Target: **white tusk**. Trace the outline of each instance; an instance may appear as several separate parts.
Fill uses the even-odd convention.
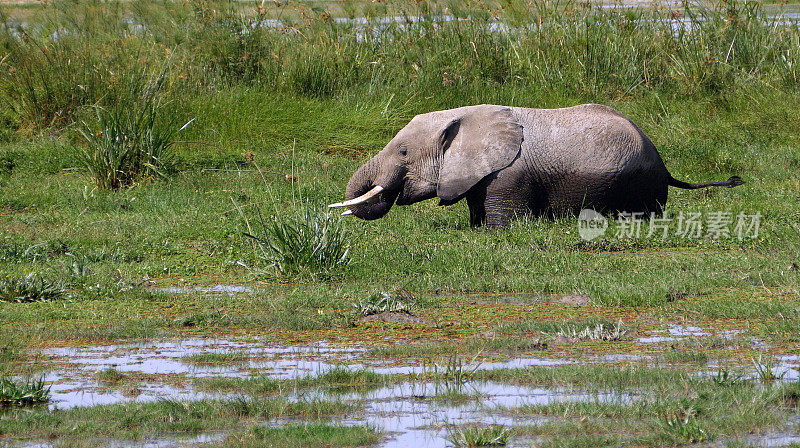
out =
[[[353,213],[351,209],[350,211],[349,209],[342,212],[341,216],[351,215]]]
[[[338,203],[331,204],[328,206],[329,208],[342,207],[350,206],[360,204],[366,202],[384,190],[384,187],[378,185],[373,188],[369,191],[361,196],[353,199]]]

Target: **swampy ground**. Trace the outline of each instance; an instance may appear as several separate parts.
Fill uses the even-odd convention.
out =
[[[690,9],[600,9],[584,3],[476,3],[462,9],[435,3],[357,3],[368,17],[421,17],[420,22],[331,22],[354,13],[320,4],[285,2],[263,10],[217,2],[69,2],[4,9],[0,55],[0,377],[17,387],[42,379],[50,400],[39,404],[21,389],[0,390],[0,446],[470,446],[493,438],[513,446],[780,446],[799,441],[800,360],[800,176],[800,49],[797,24],[771,19],[758,4],[729,2]],[[734,189],[670,190],[668,237],[644,223],[638,236],[613,220],[605,234],[588,242],[580,237],[576,217],[520,219],[504,230],[470,229],[466,204],[440,208],[433,200],[394,209],[382,220],[366,222],[336,215],[323,223],[342,232],[347,262],[319,270],[298,263],[280,271],[246,232],[269,236],[272,225],[290,222],[342,199],[348,177],[417,113],[478,103],[557,108],[587,102],[605,103],[625,113],[652,139],[674,177],[693,182],[742,177],[746,183]],[[116,189],[103,188],[81,156],[87,127],[98,137],[98,111],[135,109],[149,78],[159,80],[158,120],[186,126],[156,169]],[[709,232],[713,216],[726,218],[727,233]],[[702,228],[687,232],[684,218],[699,212]],[[470,20],[435,21],[447,13]],[[757,216],[758,229],[739,219]],[[699,26],[683,31],[686,16]]]

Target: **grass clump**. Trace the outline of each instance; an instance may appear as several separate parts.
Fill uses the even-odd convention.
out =
[[[668,363],[705,365],[708,361],[708,356],[706,353],[699,351],[686,351],[676,348],[665,351],[662,357]]]
[[[109,385],[115,385],[121,382],[126,378],[125,374],[124,374],[113,367],[108,368],[99,372],[95,375],[96,379],[100,382]]]
[[[770,384],[780,380],[785,376],[786,372],[781,372],[776,364],[775,358],[771,356],[764,357],[760,355],[758,359],[753,358],[752,361],[755,371],[755,378],[759,381],[765,384]]]
[[[61,284],[47,280],[35,274],[30,274],[23,278],[6,276],[0,279],[0,302],[24,303],[49,301],[63,298],[66,292]]]
[[[35,380],[28,380],[23,383],[17,382],[9,378],[4,377],[0,377],[0,406],[21,405],[29,405],[48,402],[50,395],[50,387],[46,386],[43,379]]]
[[[621,320],[616,324],[609,324],[603,323],[591,324],[581,328],[574,325],[564,325],[555,335],[559,337],[564,337],[575,340],[604,341],[617,341],[623,338],[627,333]]]
[[[694,408],[689,407],[685,409],[680,409],[673,412],[669,412],[664,415],[661,425],[664,435],[668,437],[672,443],[680,444],[685,443],[697,443],[705,441],[712,440],[713,436],[706,430],[698,419],[697,412]]]
[[[506,445],[511,435],[511,430],[503,425],[491,425],[486,427],[477,426],[461,427],[457,427],[448,435],[447,440],[454,446],[460,448],[493,447]]]
[[[536,333],[555,338],[561,337],[576,341],[580,340],[599,341],[617,341],[621,339],[629,332],[621,320],[615,323],[604,319],[590,318],[592,319],[568,320],[560,322],[549,320],[527,320],[510,324],[506,324],[501,327],[502,331],[512,333],[529,332]]]
[[[189,402],[165,399],[147,403],[128,403],[74,408],[53,413],[45,409],[34,408],[29,412],[16,414],[13,418],[0,419],[0,433],[10,436],[63,438],[76,438],[80,440],[97,437],[137,440],[156,433],[178,432],[186,434],[196,434],[204,431],[237,428],[257,419],[261,420],[294,417],[311,420],[336,415],[343,415],[361,410],[363,405],[332,401],[315,400],[291,402],[284,398],[265,399],[259,398],[239,398],[231,400],[208,400]]]
[[[338,269],[348,265],[349,238],[342,222],[326,211],[322,211],[306,202],[298,216],[276,217],[270,222],[266,222],[259,211],[255,230],[247,220],[247,231],[243,234],[254,241],[258,255],[285,276],[294,277],[306,274],[315,277],[330,277]]]
[[[475,362],[477,356],[467,363],[461,358],[454,354],[449,357],[441,364],[435,363],[432,369],[425,372],[426,375],[431,375],[434,379],[439,380],[444,382],[446,386],[454,386],[457,388],[462,386],[473,379],[481,364]]]
[[[186,128],[193,120],[179,127],[176,118],[165,119],[161,102],[161,87],[164,81],[164,71],[145,80],[141,74],[129,75],[129,95],[108,107],[95,106],[95,120],[89,124],[84,121],[78,131],[86,146],[79,146],[78,157],[90,173],[98,187],[114,190],[131,185],[145,178],[152,177],[166,177],[171,166],[173,155],[171,149],[175,142],[176,134]]]
[[[299,425],[287,425],[279,427],[265,427],[261,425],[254,425],[241,432],[233,434],[227,437],[223,446],[230,447],[243,447],[288,446],[303,448],[327,447],[331,448],[342,447],[352,447],[373,446],[381,440],[381,434],[372,428],[361,426],[337,426],[321,423]]]
[[[735,373],[723,368],[718,370],[712,377],[712,381],[717,385],[721,387],[733,387],[741,384],[746,379],[740,374]]]
[[[415,297],[406,291],[401,291],[396,294],[386,292],[382,292],[372,295],[365,300],[353,304],[353,306],[361,315],[366,316],[387,312],[411,314],[414,307]]]

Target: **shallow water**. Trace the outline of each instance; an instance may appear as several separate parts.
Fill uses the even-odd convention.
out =
[[[48,404],[50,410],[113,404],[124,402],[153,402],[161,399],[182,400],[199,400],[211,398],[219,398],[219,395],[202,393],[187,385],[179,387],[158,383],[143,382],[129,387],[110,387],[89,377],[66,377],[56,373],[50,373],[45,376],[45,380],[50,386],[51,399]]]
[[[123,373],[158,375],[180,375],[188,378],[211,377],[240,377],[266,376],[276,379],[292,379],[319,375],[335,368],[354,370],[367,369],[379,374],[400,374],[423,373],[433,366],[417,365],[394,365],[388,362],[364,359],[366,349],[359,346],[341,347],[322,342],[301,346],[267,346],[251,340],[216,339],[189,339],[181,341],[160,341],[137,344],[53,348],[42,351],[53,368],[44,378],[52,387],[52,407],[63,408],[134,401],[151,401],[158,398],[201,399],[209,397],[187,386],[178,387],[159,383],[142,382],[132,394],[105,387],[96,380],[96,373],[112,368]],[[464,371],[561,365],[569,362],[564,360],[541,358],[513,358],[508,360],[469,364],[463,366]],[[217,365],[188,363],[185,357],[199,354],[239,352],[244,355],[242,361]]]
[[[156,291],[173,294],[184,294],[193,292],[197,292],[203,294],[227,294],[232,295],[237,294],[252,293],[254,290],[250,287],[242,285],[234,285],[219,284],[211,286],[197,286],[193,287],[183,286],[175,286],[154,288]]]
[[[192,388],[190,378],[215,376],[234,377],[266,376],[278,379],[287,379],[319,375],[333,368],[366,369],[381,374],[430,372],[433,366],[398,364],[370,359],[364,346],[339,346],[324,342],[298,346],[270,346],[253,339],[206,339],[197,338],[178,341],[155,341],[136,344],[43,349],[53,368],[44,378],[52,387],[51,410],[134,401],[152,401],[161,398],[192,400],[225,397],[201,392]],[[345,425],[370,425],[385,430],[389,437],[381,446],[391,448],[410,446],[445,447],[448,428],[454,425],[470,424],[533,425],[540,423],[543,418],[515,415],[509,410],[526,405],[539,405],[562,401],[612,401],[631,402],[637,398],[634,394],[577,391],[525,387],[492,382],[473,382],[463,385],[460,391],[470,396],[456,402],[433,398],[453,390],[440,383],[419,382],[387,386],[366,392],[337,393],[321,388],[295,394],[294,399],[332,398],[367,402],[363,415],[333,421]],[[110,368],[122,372],[185,377],[188,381],[175,385],[144,381],[130,389],[106,387],[96,379],[96,373]],[[548,358],[514,358],[506,360],[463,365],[463,371],[562,365],[579,361]],[[169,437],[134,443],[111,441],[105,446],[146,446],[157,447],[202,445],[220,440],[225,434],[219,433],[186,439]],[[204,353],[228,353],[243,353],[242,362],[219,365],[197,365],[186,362],[183,357]],[[788,381],[800,380],[800,355],[784,355],[776,358],[775,372]],[[653,337],[676,338],[708,336],[709,332],[699,328],[672,325]],[[600,357],[591,362],[613,362],[647,360],[646,356],[613,354]],[[792,434],[774,434],[759,438],[757,446],[777,446],[779,440],[794,440]],[[521,438],[508,446],[512,446],[532,443]],[[752,366],[746,366],[744,373],[752,373]],[[288,423],[277,421],[274,425]]]
[[[172,438],[168,437],[162,438],[150,438],[133,442],[129,441],[113,440],[103,440],[100,442],[102,447],[113,448],[184,448],[207,446],[216,446],[216,443],[224,439],[226,433],[220,432],[198,434],[197,436],[182,438]],[[32,442],[18,445],[19,448],[52,448],[59,445],[51,442]]]
[[[657,343],[678,341],[686,337],[702,337],[707,336],[710,334],[698,327],[690,326],[685,326],[670,324],[666,330],[655,331],[652,336],[645,337],[636,339],[638,343]]]
[[[557,402],[572,401],[630,402],[636,399],[635,395],[610,392],[586,392],[557,389],[536,388],[492,382],[471,382],[460,386],[458,391],[474,398],[455,402],[434,398],[454,390],[441,383],[413,383],[409,382],[381,388],[364,393],[333,394],[323,390],[309,392],[301,396],[305,398],[326,398],[337,397],[347,400],[364,400],[368,403],[362,418],[341,420],[341,424],[368,425],[384,430],[388,436],[387,440],[378,446],[386,448],[417,447],[445,447],[451,445],[447,442],[448,428],[453,425],[476,424],[484,425],[493,424],[509,426],[536,425],[549,419],[541,417],[513,415],[510,410],[527,405],[545,405]]]

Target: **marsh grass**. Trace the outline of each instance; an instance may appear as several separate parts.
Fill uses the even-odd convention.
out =
[[[104,384],[109,385],[116,385],[120,383],[126,379],[126,375],[113,367],[111,367],[98,372],[95,376],[98,381]]]
[[[602,341],[616,341],[620,340],[628,333],[624,327],[624,323],[620,320],[619,322],[610,325],[603,323],[592,324],[582,327],[566,324],[556,332],[556,336],[577,340]]]
[[[334,275],[349,262],[348,256],[350,248],[349,237],[341,220],[306,201],[296,215],[280,215],[266,221],[259,211],[255,221],[246,220],[247,230],[244,235],[253,241],[262,260],[273,266],[282,274],[288,277],[306,276],[326,278]]]
[[[387,379],[383,376],[369,370],[358,369],[354,370],[342,367],[335,367],[312,378],[299,379],[296,383],[299,388],[309,384],[318,384],[322,386],[336,389],[367,388],[377,386],[386,383]]]
[[[406,291],[402,290],[396,293],[382,292],[373,295],[362,301],[357,302],[352,305],[355,310],[361,315],[366,316],[387,312],[412,314],[415,304],[415,297]]]
[[[459,389],[467,383],[473,380],[480,367],[480,363],[476,363],[477,355],[471,361],[466,361],[456,354],[453,354],[440,363],[433,363],[431,367],[423,366],[423,377],[430,377],[433,381],[441,382],[447,387]]]
[[[678,348],[672,348],[672,349],[665,351],[661,358],[668,363],[680,363],[703,365],[707,364],[709,359],[707,354],[701,351],[691,350],[682,350]]]
[[[657,90],[683,94],[727,95],[732,90],[796,84],[800,78],[800,33],[796,24],[769,17],[760,2],[715,2],[710,5],[687,4],[679,10],[636,8],[599,8],[589,3],[573,1],[463,5],[418,3],[402,3],[366,8],[362,20],[333,21],[331,11],[288,1],[273,9],[242,7],[235,2],[203,1],[185,4],[131,5],[121,1],[83,7],[63,2],[45,8],[43,24],[5,27],[0,36],[0,46],[8,56],[0,67],[0,91],[8,102],[6,112],[19,127],[64,127],[72,123],[86,106],[107,106],[125,96],[124,75],[137,66],[156,66],[169,54],[175,69],[170,89],[188,94],[233,85],[258,86],[308,97],[327,98],[349,94],[367,100],[378,92],[408,93],[423,92],[423,96],[437,98],[430,107],[461,101],[491,87],[529,91],[556,90],[562,98],[577,95],[587,98],[627,98],[645,91]],[[446,14],[457,14],[460,20],[443,20]]]
[[[488,426],[466,426],[468,427],[459,426],[449,429],[447,439],[454,447],[463,448],[494,447],[505,446],[512,434],[512,430],[502,425],[490,425]]]
[[[64,255],[69,249],[67,245],[62,241],[54,240],[49,240],[36,243],[23,243],[5,239],[0,241],[0,261],[15,262],[40,262],[57,256]]]
[[[335,367],[318,375],[306,376],[284,380],[279,380],[265,376],[259,376],[248,378],[202,378],[195,380],[196,386],[205,390],[231,392],[238,392],[255,395],[273,394],[312,388],[317,389],[325,389],[335,392],[339,391],[346,392],[357,390],[365,390],[387,384],[397,379],[396,377],[378,374],[372,371],[360,369],[356,370],[339,367]]]
[[[50,397],[50,387],[46,385],[43,379],[35,380],[29,379],[24,382],[19,382],[12,379],[13,378],[0,377],[0,406],[19,405],[31,405],[41,403],[46,403]]]
[[[62,129],[72,124],[84,107],[115,99],[124,94],[124,86],[120,86],[119,74],[128,73],[144,55],[142,49],[148,47],[140,40],[126,37],[127,27],[123,20],[121,3],[112,2],[104,5],[71,5],[66,2],[55,2],[33,22],[25,26],[10,19],[4,10],[0,10],[0,22],[11,25],[0,28],[0,43],[4,56],[0,65],[0,93],[4,100],[3,116],[20,130],[41,130],[51,127]]]
[[[778,367],[776,364],[776,360],[771,354],[765,357],[760,354],[758,359],[752,358],[752,362],[754,369],[756,379],[765,384],[771,384],[782,379],[786,373],[785,371],[779,371]]]
[[[697,417],[697,410],[690,407],[666,413],[663,418],[661,427],[665,435],[669,438],[672,443],[680,444],[691,443],[697,443],[711,440],[715,437],[708,431],[704,427]]]
[[[25,277],[17,277],[5,276],[0,278],[0,301],[19,303],[40,302],[62,299],[66,296],[66,291],[62,285],[58,282],[54,282],[32,273]]]
[[[265,427],[261,425],[253,425],[246,429],[229,435],[224,441],[223,446],[228,447],[245,448],[289,446],[299,448],[315,448],[320,447],[339,448],[372,446],[382,439],[380,432],[373,428],[364,426],[339,426],[323,423],[308,423],[304,424],[291,424],[278,427]]]
[[[519,322],[502,325],[501,331],[514,334],[525,332],[539,333],[543,336],[554,338],[560,337],[575,340],[602,341],[617,341],[622,339],[629,331],[621,320],[616,322],[595,318],[567,320],[561,322],[550,320],[524,320]]]
[[[172,168],[174,156],[171,149],[175,143],[176,135],[191,124],[191,120],[180,126],[175,116],[166,116],[162,102],[162,90],[167,72],[167,68],[148,76],[142,73],[127,74],[127,94],[116,102],[106,107],[94,106],[94,120],[88,123],[84,121],[76,132],[82,137],[84,145],[78,145],[78,158],[89,172],[98,187],[114,190],[131,185],[148,177],[166,178]]]
[[[712,376],[712,379],[715,384],[721,387],[734,387],[739,385],[745,380],[743,375],[731,371],[727,369],[721,368]]]
[[[363,408],[361,404],[332,401],[311,400],[291,402],[282,398],[241,397],[229,400],[210,400],[187,402],[166,399],[148,403],[130,403],[76,408],[52,413],[45,409],[34,408],[29,412],[18,414],[12,419],[0,419],[0,429],[4,434],[29,437],[55,437],[65,439],[83,439],[100,436],[136,440],[152,434],[173,432],[191,434],[218,429],[241,428],[244,423],[259,419],[274,419],[282,417],[295,417],[312,420],[355,412]],[[98,424],[102,426],[102,433],[98,433]]]

